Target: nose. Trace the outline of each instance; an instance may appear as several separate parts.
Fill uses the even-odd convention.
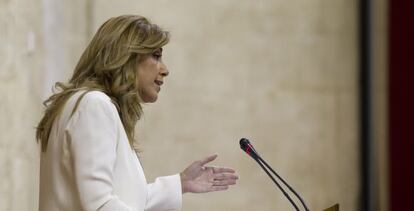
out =
[[[165,64],[162,64],[161,69],[161,73],[160,73],[163,77],[167,77],[169,75],[169,71]]]

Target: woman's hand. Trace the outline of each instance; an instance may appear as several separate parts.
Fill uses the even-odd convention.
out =
[[[218,155],[212,155],[204,159],[194,162],[181,173],[180,172],[182,188],[182,193],[190,192],[195,193],[202,193],[214,191],[220,191],[228,189],[229,186],[236,184],[238,177],[233,169],[224,167],[203,166],[206,164],[216,159]]]

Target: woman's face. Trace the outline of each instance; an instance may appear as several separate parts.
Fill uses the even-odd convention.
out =
[[[151,103],[156,101],[158,96],[158,92],[159,92],[166,76],[168,76],[169,72],[166,66],[162,61],[162,48],[159,48],[154,52],[148,56],[147,56],[140,61],[138,65],[138,89],[141,99],[146,103]]]

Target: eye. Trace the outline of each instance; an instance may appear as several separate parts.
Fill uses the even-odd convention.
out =
[[[152,55],[152,57],[156,59],[156,60],[160,60],[162,56],[162,53],[158,52],[154,52]]]

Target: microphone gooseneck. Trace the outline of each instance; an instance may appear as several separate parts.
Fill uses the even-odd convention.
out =
[[[264,165],[272,171],[272,173],[273,173],[277,176],[279,180],[281,180],[284,185],[298,198],[305,209],[306,211],[310,211],[309,210],[305,203],[303,199],[289,184],[280,176],[265,162],[267,161],[264,161],[260,156],[259,158],[261,162],[263,162]]]
[[[300,201],[306,211],[310,211],[309,210],[301,196],[280,176],[261,158],[253,146],[247,138],[242,138],[239,143],[240,143],[240,148],[244,151],[256,161],[282,192],[296,210],[299,211],[299,210],[297,206],[291,198],[270,173],[268,170],[269,168],[273,174],[291,191]],[[268,169],[265,168],[267,167]]]

